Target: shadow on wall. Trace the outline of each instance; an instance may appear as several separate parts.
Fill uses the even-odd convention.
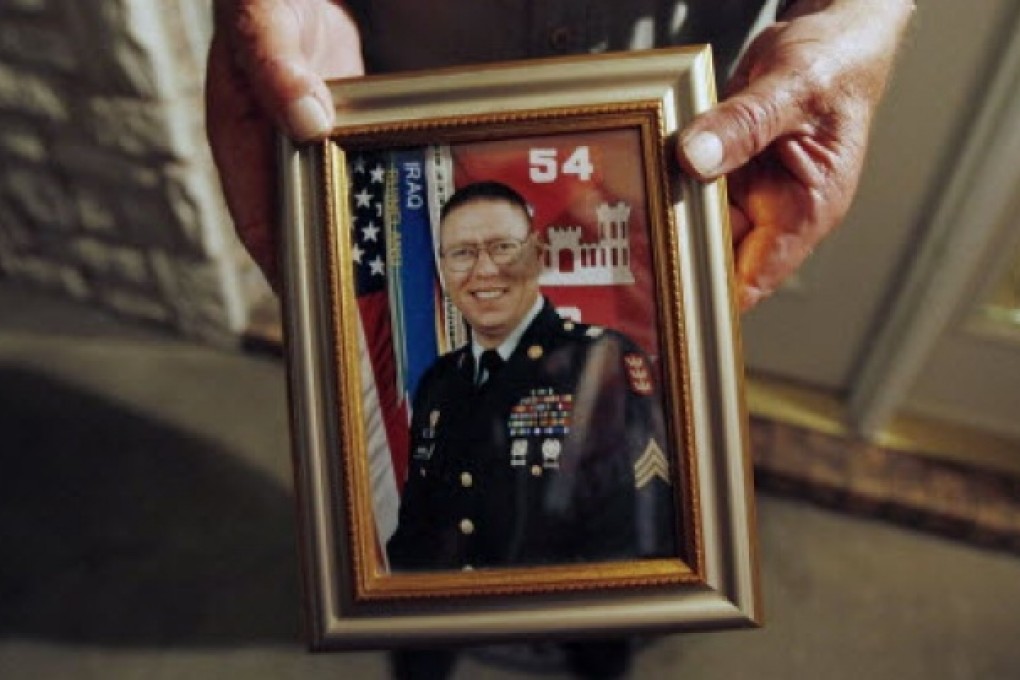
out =
[[[0,366],[0,583],[0,637],[36,638],[109,645],[209,645],[300,640],[298,575],[291,496],[269,477],[245,467],[234,453],[208,441],[175,430],[87,392],[25,370]]]

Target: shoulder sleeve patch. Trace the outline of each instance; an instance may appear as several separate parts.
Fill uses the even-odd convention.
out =
[[[625,368],[628,381],[631,389],[637,394],[645,396],[653,394],[654,389],[654,385],[649,365],[645,357],[639,353],[626,353],[623,358]]]

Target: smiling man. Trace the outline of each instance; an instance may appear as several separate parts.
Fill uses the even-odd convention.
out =
[[[469,344],[440,358],[422,378],[414,401],[409,473],[401,503],[398,528],[386,547],[393,570],[439,570],[616,560],[678,555],[675,503],[664,435],[662,404],[648,357],[630,340],[617,332],[561,319],[540,292],[538,282],[542,266],[542,246],[532,226],[526,201],[503,183],[485,182],[465,186],[451,197],[441,212],[440,259],[445,289],[471,329]]]
[[[523,199],[509,188],[497,183],[478,183],[470,186],[453,196],[445,207],[441,223],[441,260],[447,292],[472,329],[472,339],[481,348],[494,349],[507,340],[524,319],[537,313],[540,300],[538,281],[540,266],[539,257],[521,257],[526,254],[534,255],[538,248]]]

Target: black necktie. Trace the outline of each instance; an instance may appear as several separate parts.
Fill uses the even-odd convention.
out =
[[[496,350],[484,350],[480,357],[480,369],[478,381],[479,385],[483,384],[494,377],[503,366],[505,362]]]

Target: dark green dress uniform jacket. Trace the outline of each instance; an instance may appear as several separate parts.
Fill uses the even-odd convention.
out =
[[[423,377],[414,401],[409,472],[401,502],[398,529],[386,546],[392,569],[433,570],[580,562],[678,555],[675,502],[665,448],[663,406],[648,358],[634,343],[619,333],[562,320],[547,301],[504,366],[481,386],[475,386],[473,357],[467,346],[441,357]]]

